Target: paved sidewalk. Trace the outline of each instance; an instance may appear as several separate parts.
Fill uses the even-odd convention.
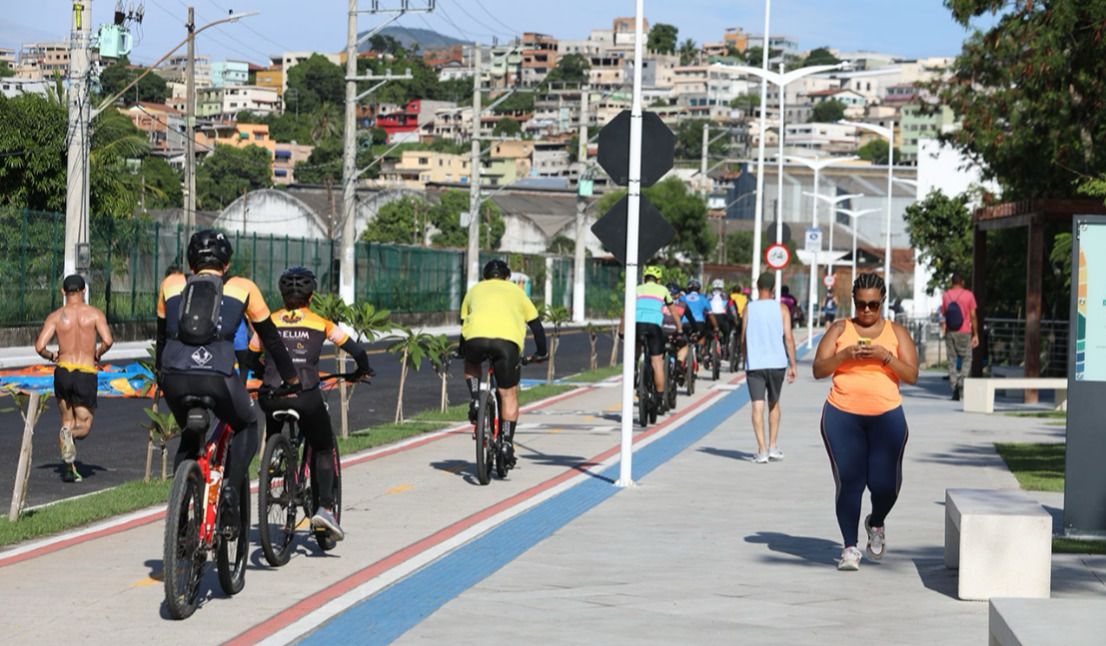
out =
[[[749,461],[755,449],[747,406],[700,441],[626,491],[595,508],[448,604],[403,636],[398,643],[510,643],[527,634],[547,644],[606,643],[661,644],[983,644],[987,638],[987,604],[955,600],[956,578],[943,564],[943,493],[946,487],[1017,488],[1016,482],[991,447],[994,441],[1062,441],[1063,429],[1045,425],[1046,420],[963,414],[945,395],[946,384],[934,373],[924,375],[921,387],[906,388],[906,408],[911,430],[901,498],[888,520],[888,556],[880,563],[865,561],[858,573],[836,572],[835,561],[841,546],[833,510],[834,482],[817,425],[828,382],[815,383],[809,376],[809,362],[804,362],[799,383],[785,389],[782,443],[786,461],[760,466]],[[1053,597],[1102,597],[1106,592],[1106,557],[1054,556]],[[1047,494],[1042,501],[1055,510],[1058,496]]]

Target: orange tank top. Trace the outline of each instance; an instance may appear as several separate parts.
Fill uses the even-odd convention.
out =
[[[847,360],[838,367],[833,376],[832,386],[828,399],[829,403],[840,410],[859,415],[879,415],[899,407],[902,402],[899,386],[900,382],[898,376],[877,358]],[[891,322],[885,321],[882,331],[871,343],[885,347],[894,356],[898,356],[898,340]],[[846,320],[844,332],[836,340],[835,352],[858,343],[860,336],[852,321]]]

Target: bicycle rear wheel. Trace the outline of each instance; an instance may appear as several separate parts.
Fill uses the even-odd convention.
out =
[[[711,349],[711,363],[712,377],[713,381],[717,381],[720,379],[721,365],[721,346],[719,341],[716,339],[712,342]]]
[[[184,619],[192,615],[198,604],[198,590],[207,556],[200,543],[200,529],[203,523],[204,505],[203,493],[205,485],[199,465],[193,460],[186,460],[180,464],[176,471],[166,512],[163,557],[163,575],[167,608],[172,619]]]
[[[487,485],[490,481],[494,447],[492,445],[492,431],[495,422],[492,408],[491,393],[487,391],[482,391],[476,428],[476,474],[478,481],[481,485]]]
[[[651,377],[648,371],[649,362],[643,356],[639,359],[638,372],[637,394],[638,396],[638,412],[639,424],[643,429],[647,427],[649,423],[649,398],[649,390],[647,384]]]
[[[243,589],[248,556],[250,521],[249,480],[244,478],[238,489],[238,509],[234,510],[223,507],[220,511],[219,535],[217,542],[216,560],[219,583],[224,592],[229,595],[235,595]],[[237,513],[237,518],[228,519],[227,515]],[[225,481],[223,486],[234,486]]]
[[[690,396],[694,394],[695,388],[695,383],[697,376],[697,362],[696,355],[697,351],[696,347],[692,346],[687,356],[686,360],[687,364],[686,369],[687,375],[686,379],[687,393]]]
[[[295,469],[296,465],[296,453],[289,439],[283,434],[274,434],[267,442],[262,458],[258,497],[259,537],[266,559],[271,566],[278,567],[288,563],[291,554],[297,518]]]
[[[339,450],[337,440],[335,440],[333,454],[333,473],[334,471],[332,494],[334,503],[333,514],[336,521],[341,525],[341,467]],[[337,544],[327,531],[317,529],[314,533],[317,543],[324,552],[334,549]],[[312,509],[318,509],[320,502],[318,494],[319,488],[314,476],[316,471],[312,470],[310,494]]]
[[[675,368],[676,360],[670,353],[666,358],[665,363],[666,367],[665,395],[668,412],[675,411],[677,398],[676,379],[676,372]]]
[[[731,336],[729,344],[730,348],[729,352],[730,358],[730,372],[734,373],[738,372],[740,363],[740,342],[737,338],[736,330]]]

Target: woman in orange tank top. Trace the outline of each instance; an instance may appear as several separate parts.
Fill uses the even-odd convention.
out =
[[[867,554],[874,560],[882,559],[885,548],[884,521],[897,499],[902,480],[902,461],[908,434],[899,388],[901,383],[915,384],[918,376],[917,354],[911,337],[904,327],[882,317],[881,312],[886,296],[886,285],[877,274],[862,274],[854,283],[852,291],[857,314],[854,318],[835,322],[820,342],[813,366],[814,378],[833,377],[831,390],[823,409],[821,432],[830,458],[836,485],[836,514],[844,545],[838,570],[858,570],[861,558],[858,543],[858,530],[864,489],[871,491],[872,512],[864,521],[868,539]]]

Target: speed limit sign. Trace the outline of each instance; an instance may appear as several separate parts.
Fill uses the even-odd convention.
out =
[[[824,277],[823,282],[826,288],[832,288],[835,283],[835,276],[831,274]]]
[[[791,254],[788,248],[782,244],[777,243],[768,247],[765,252],[765,257],[767,265],[774,270],[784,270],[788,265],[791,258]]]

